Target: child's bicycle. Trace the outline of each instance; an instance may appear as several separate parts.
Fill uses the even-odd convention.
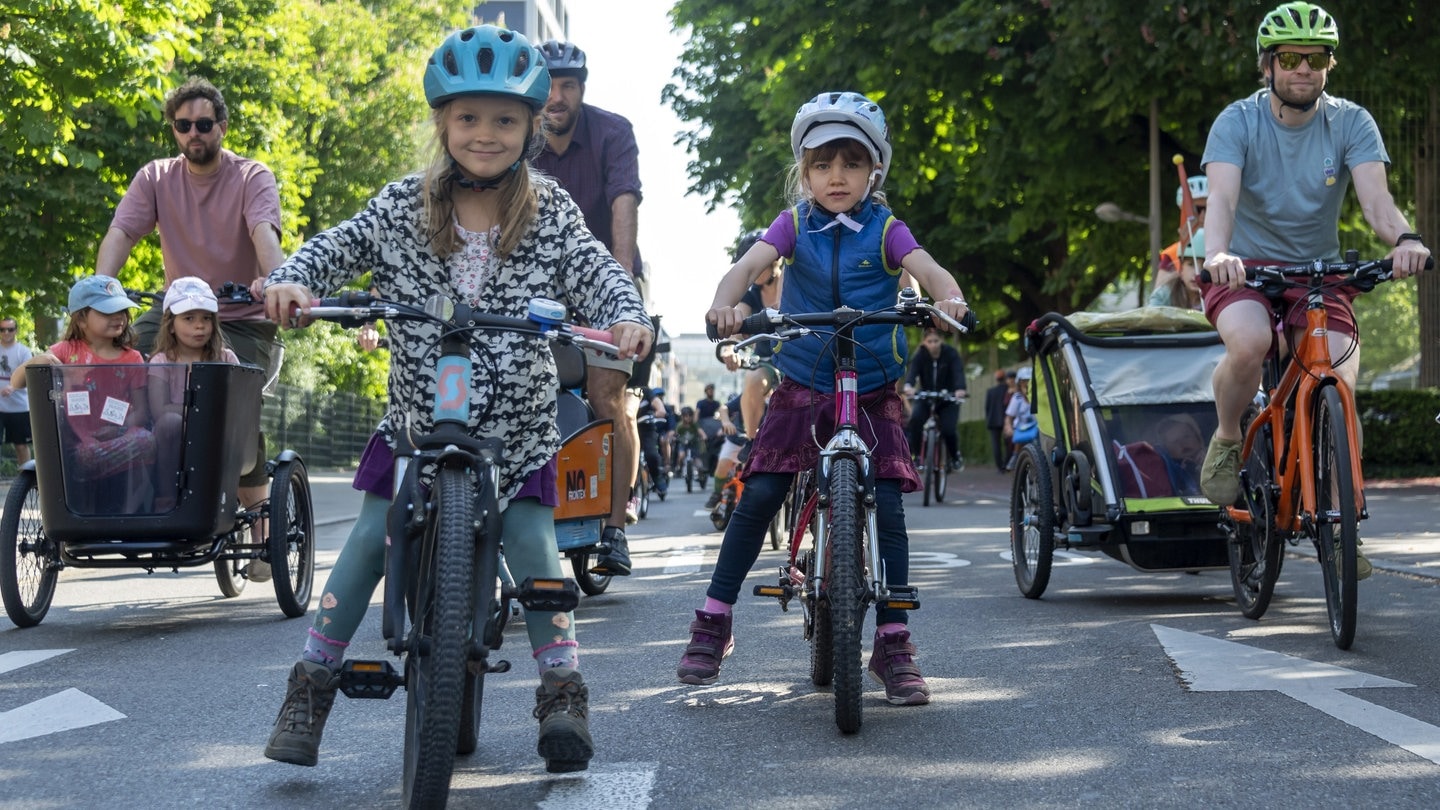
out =
[[[920,326],[937,316],[964,332],[974,325],[973,315],[960,324],[921,299],[911,288],[904,289],[895,306],[873,312],[844,308],[822,313],[790,314],[766,311],[746,319],[738,331],[751,335],[737,346],[763,340],[786,341],[808,336],[826,339],[835,354],[835,434],[821,451],[814,473],[799,473],[791,497],[803,503],[792,519],[788,564],[781,567],[778,585],[754,587],[754,595],[778,598],[784,610],[791,599],[799,599],[804,615],[804,635],[811,643],[811,679],[818,687],[833,684],[836,724],[843,733],[856,733],[862,724],[862,630],[869,605],[882,602],[895,609],[919,609],[918,590],[912,586],[893,586],[887,582],[879,551],[875,510],[875,475],[869,448],[861,437],[854,330],[865,324]],[[806,530],[812,537],[808,549],[800,550]]]
[[[1363,491],[1358,423],[1352,390],[1334,372],[1328,343],[1325,298],[1344,288],[1364,292],[1391,278],[1389,260],[1357,261],[1358,254],[1351,250],[1342,262],[1246,268],[1247,285],[1263,291],[1282,321],[1288,305],[1280,298],[1288,288],[1305,288],[1306,327],[1300,341],[1283,364],[1277,356],[1266,361],[1265,376],[1266,404],[1248,416],[1242,448],[1241,503],[1226,509],[1232,583],[1242,614],[1258,620],[1268,608],[1281,567],[1285,543],[1296,545],[1304,538],[1314,543],[1322,569],[1330,627],[1335,646],[1347,650],[1353,642],[1356,626],[1358,521],[1368,517]]]
[[[922,430],[922,444],[920,456],[921,474],[923,481],[923,496],[922,505],[928,507],[933,499],[937,503],[943,502],[948,486],[948,477],[951,467],[951,460],[937,420],[937,413],[944,405],[961,402],[949,391],[924,391],[915,392],[913,399],[917,401],[930,401],[931,409]],[[957,469],[963,469],[963,459],[955,459]]]
[[[615,352],[614,345],[580,335],[581,330],[562,322],[566,311],[552,300],[534,299],[528,319],[491,316],[436,297],[423,308],[377,299],[365,292],[348,292],[320,302],[308,312],[312,319],[334,321],[351,328],[379,319],[422,321],[440,326],[437,387],[434,392],[434,428],[430,433],[404,435],[414,447],[396,453],[396,487],[390,509],[382,629],[389,651],[403,658],[403,674],[396,673],[389,661],[348,660],[342,670],[340,689],[350,698],[388,698],[402,685],[407,692],[402,803],[412,809],[445,805],[456,755],[472,753],[477,746],[485,675],[509,671],[509,662],[489,658],[500,647],[512,600],[530,610],[563,612],[575,609],[580,595],[573,579],[526,580],[518,585],[501,584],[501,517],[496,490],[504,443],[500,437],[473,438],[469,434],[473,334],[481,331],[508,331]],[[609,334],[583,330],[599,338]]]

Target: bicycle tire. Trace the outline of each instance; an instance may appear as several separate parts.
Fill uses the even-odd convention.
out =
[[[445,806],[457,749],[465,685],[473,601],[475,539],[474,532],[475,498],[469,470],[448,466],[439,468],[430,498],[431,523],[426,527],[425,544],[428,550],[418,574],[430,580],[420,586],[416,625],[425,642],[412,647],[406,662],[407,699],[404,754],[403,806],[415,809]]]
[[[866,604],[864,581],[864,540],[863,515],[859,500],[858,466],[852,458],[839,458],[832,465],[830,487],[830,520],[828,526],[829,539],[827,556],[829,572],[825,582],[824,596],[829,599],[834,668],[835,722],[842,733],[851,734],[858,732],[862,724],[862,693],[861,635]]]
[[[1333,385],[1322,388],[1314,419],[1314,441],[1317,514],[1314,539],[1324,578],[1327,611],[1333,641],[1340,650],[1349,649],[1354,639],[1357,617],[1357,562],[1358,518],[1350,452],[1350,440],[1340,393]]]
[[[696,475],[695,464],[692,458],[687,454],[684,467],[684,473],[687,493],[693,493],[696,481]]]
[[[308,610],[313,585],[315,558],[314,519],[308,478],[304,464],[297,458],[276,464],[272,477],[267,513],[268,521],[267,549],[269,556],[277,602],[286,617],[294,618],[304,615]]]
[[[23,628],[37,626],[44,618],[52,602],[58,577],[58,550],[46,535],[41,518],[36,474],[33,469],[20,471],[12,483],[6,497],[3,517],[0,521],[0,592],[7,615],[16,626]]]
[[[1038,599],[1048,586],[1052,567],[1055,541],[1055,515],[1053,485],[1049,469],[1039,448],[1032,442],[1022,446],[1018,455],[1011,492],[1010,522],[1012,566],[1019,591],[1027,598]]]
[[[934,474],[935,490],[935,502],[943,503],[947,490],[950,459],[942,438],[937,435],[935,439],[935,470]]]
[[[591,550],[583,553],[577,552],[571,553],[570,560],[575,578],[582,592],[589,596],[595,596],[604,593],[613,580],[611,575],[593,573],[591,569],[598,563],[598,552]]]
[[[234,599],[242,594],[248,581],[243,571],[250,561],[243,558],[222,558],[214,560],[213,565],[218,585],[223,596]],[[232,530],[228,539],[234,544],[249,543],[252,529],[252,525],[241,522]]]
[[[485,601],[475,613],[476,617],[484,623],[484,630],[476,633],[487,650],[500,648],[508,607],[501,592],[501,539],[498,535],[498,521],[486,521],[475,546],[473,590],[476,599]],[[478,746],[484,690],[484,680],[488,667],[487,659],[467,660],[464,680],[456,751],[456,755],[467,755],[474,752]],[[480,500],[485,503],[494,503],[487,491]],[[474,645],[467,645],[467,649],[473,649]],[[487,489],[489,483],[482,483]]]
[[[928,507],[934,496],[934,461],[933,457],[935,453],[934,438],[930,430],[926,430],[922,437],[922,446],[920,458],[923,466],[922,477],[922,506]]]
[[[1261,619],[1270,604],[1282,564],[1284,543],[1275,520],[1276,499],[1273,493],[1274,468],[1272,425],[1266,424],[1259,428],[1253,441],[1251,454],[1245,461],[1247,488],[1243,496],[1251,516],[1250,522],[1236,524],[1233,535],[1227,544],[1232,586],[1238,606],[1245,618]]]

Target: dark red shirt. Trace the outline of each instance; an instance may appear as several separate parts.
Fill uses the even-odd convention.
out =
[[[536,168],[556,179],[581,209],[588,228],[613,253],[613,228],[611,203],[621,195],[631,193],[641,198],[641,186],[638,170],[638,148],[631,123],[624,117],[587,104],[582,104],[574,127],[571,142],[563,155],[555,153],[547,143],[534,161]],[[632,273],[638,277],[643,273],[638,246]]]

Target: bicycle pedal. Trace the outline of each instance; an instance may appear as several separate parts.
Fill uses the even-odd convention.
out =
[[[537,579],[532,577],[526,579],[516,588],[505,595],[514,599],[528,611],[567,612],[572,611],[578,606],[580,597],[578,586],[572,578],[556,579]]]
[[[912,586],[891,586],[885,601],[885,607],[892,609],[905,610],[917,610],[921,607],[917,588]]]
[[[360,660],[345,660],[340,673],[340,691],[351,699],[389,699],[398,687],[404,686],[404,678],[388,661]]]
[[[798,595],[799,590],[786,584],[782,583],[772,586],[758,585],[754,586],[752,593],[756,596],[776,598],[779,602],[782,612],[788,612],[788,606],[791,599]]]

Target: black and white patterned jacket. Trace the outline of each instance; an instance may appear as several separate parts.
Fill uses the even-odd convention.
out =
[[[629,276],[585,226],[580,209],[552,179],[531,172],[539,198],[539,212],[529,234],[485,282],[477,308],[492,314],[524,318],[531,298],[551,298],[582,314],[591,323],[608,327],[624,321],[650,326],[642,300]],[[433,252],[425,231],[420,174],[387,185],[354,217],[311,238],[268,278],[267,283],[299,283],[323,298],[367,271],[372,271],[372,287],[384,299],[421,303],[437,293],[458,301],[445,260]],[[504,503],[559,450],[555,397],[558,384],[550,347],[546,341],[506,332],[481,332],[474,342],[475,369],[471,397],[471,435],[501,437],[507,446],[500,477],[500,494]],[[378,429],[391,447],[408,422],[416,433],[431,429],[439,330],[432,324],[396,321],[387,325],[392,354],[388,385],[390,403]]]

